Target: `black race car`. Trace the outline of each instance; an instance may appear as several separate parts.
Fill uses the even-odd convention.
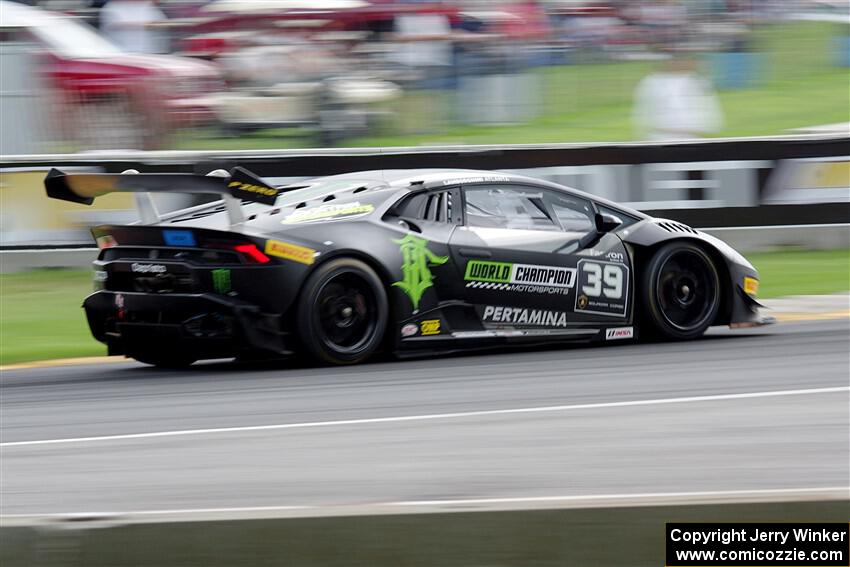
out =
[[[697,338],[711,325],[752,326],[769,322],[758,314],[758,273],[744,257],[720,240],[678,222],[656,218],[573,189],[523,176],[473,170],[404,170],[370,171],[324,177],[289,186],[272,186],[246,170],[238,168],[202,176],[183,174],[66,174],[53,169],[45,180],[48,196],[88,204],[105,192],[134,191],[143,222],[125,226],[98,226],[92,230],[101,252],[94,264],[95,291],[83,303],[93,336],[108,345],[108,352],[159,366],[183,366],[200,359],[305,354],[319,361],[336,364],[358,363],[379,352],[405,353],[444,352],[517,343],[545,343],[565,341],[617,341],[649,336],[677,340]],[[148,193],[159,191],[219,194],[221,200],[164,215],[158,213]]]

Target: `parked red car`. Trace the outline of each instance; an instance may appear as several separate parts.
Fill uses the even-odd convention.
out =
[[[214,120],[212,94],[225,88],[217,67],[209,63],[170,55],[143,55],[124,52],[89,26],[69,16],[0,0],[0,25],[6,38],[13,32],[13,40],[37,44],[42,85],[51,87],[51,106],[55,113],[50,122],[60,129],[56,134],[64,140],[74,140],[87,149],[142,148],[162,147],[164,140],[177,128]]]

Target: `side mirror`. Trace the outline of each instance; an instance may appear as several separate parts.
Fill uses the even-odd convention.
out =
[[[595,216],[595,222],[597,231],[604,234],[612,231],[618,228],[624,222],[620,218],[614,215],[606,213],[597,213]]]

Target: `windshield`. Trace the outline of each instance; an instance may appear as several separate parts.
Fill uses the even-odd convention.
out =
[[[62,17],[45,17],[31,27],[32,33],[51,49],[61,56],[73,59],[91,59],[116,56],[124,54],[122,50],[100,35],[89,26],[71,19]]]

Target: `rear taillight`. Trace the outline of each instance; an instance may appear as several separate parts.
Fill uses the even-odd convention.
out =
[[[233,247],[233,249],[243,255],[245,259],[249,260],[249,263],[254,263],[265,264],[270,262],[270,258],[266,254],[259,250],[255,244],[241,244]]]
[[[117,242],[113,236],[109,235],[103,235],[96,238],[96,243],[99,249],[103,250],[104,249],[111,248],[117,246]]]

